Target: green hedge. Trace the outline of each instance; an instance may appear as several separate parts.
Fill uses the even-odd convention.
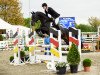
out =
[[[4,36],[0,35],[0,41],[3,41],[3,37]]]

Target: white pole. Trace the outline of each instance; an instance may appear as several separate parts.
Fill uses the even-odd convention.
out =
[[[78,39],[79,43],[78,48],[80,55],[80,60],[81,60],[81,31],[82,30],[78,29]],[[82,62],[80,61],[78,71],[81,71],[82,69]]]
[[[58,49],[59,51],[60,57],[59,60],[60,58],[59,62],[62,62],[62,54],[61,43],[61,32],[62,31],[58,30],[58,37],[59,45]]]

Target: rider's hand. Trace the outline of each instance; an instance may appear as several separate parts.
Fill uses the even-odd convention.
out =
[[[53,18],[49,18],[49,21],[52,22],[53,20]]]

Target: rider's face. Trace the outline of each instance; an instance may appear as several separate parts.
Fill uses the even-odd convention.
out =
[[[48,7],[44,6],[43,9],[46,10],[47,8]]]

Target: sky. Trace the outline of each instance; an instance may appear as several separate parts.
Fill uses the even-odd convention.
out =
[[[88,18],[91,17],[96,17],[100,18],[100,0],[20,0],[20,1],[22,5],[21,4],[22,8],[22,9],[21,13],[22,12],[24,17],[26,18],[31,16],[32,15],[28,13],[32,11],[33,11],[37,12],[35,11],[40,11],[44,12],[43,8],[41,7],[42,3],[47,3],[49,7],[51,7],[59,13],[60,13],[61,17],[75,17],[76,23],[80,24],[81,23],[88,24]]]

